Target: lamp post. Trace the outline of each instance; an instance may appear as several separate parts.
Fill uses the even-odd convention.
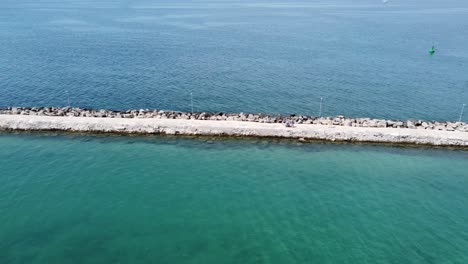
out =
[[[67,101],[68,105],[66,106],[70,107],[70,102],[69,93],[67,89],[66,91],[67,97]]]
[[[193,93],[192,92],[190,93],[191,99],[191,113],[193,114],[194,109],[193,106]]]
[[[321,117],[322,113],[322,107],[323,97],[321,97],[320,100],[319,117]]]
[[[460,122],[461,122],[464,111],[465,105],[467,104],[463,104],[462,107],[460,114],[459,121]]]

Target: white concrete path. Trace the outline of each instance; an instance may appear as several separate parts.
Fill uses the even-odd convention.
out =
[[[48,131],[53,130],[84,132],[145,133],[177,134],[190,135],[215,135],[238,136],[296,138],[338,141],[373,142],[420,144],[442,146],[468,146],[468,133],[457,131],[444,131],[401,128],[372,128],[318,125],[306,124],[299,124],[292,128],[287,128],[282,124],[278,124],[235,121],[219,121],[197,120],[141,118],[106,118],[84,117],[59,117],[16,115],[0,115],[0,130]]]

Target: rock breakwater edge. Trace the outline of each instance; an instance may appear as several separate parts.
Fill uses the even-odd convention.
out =
[[[318,117],[299,115],[280,115],[276,116],[263,114],[225,113],[209,113],[203,112],[193,113],[145,109],[121,111],[84,109],[68,107],[36,107],[26,108],[13,107],[0,110],[0,130],[9,131],[66,131],[100,133],[125,133],[189,135],[230,136],[273,137],[282,138],[295,138],[302,141],[313,140],[409,144],[468,147],[468,124],[461,122],[444,122],[417,120],[390,120],[366,118],[348,118],[343,116],[329,117]],[[288,127],[284,124],[294,124]]]

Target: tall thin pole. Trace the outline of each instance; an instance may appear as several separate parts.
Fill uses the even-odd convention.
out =
[[[323,97],[321,97],[320,100],[319,117],[321,117],[322,113],[322,107]]]
[[[69,93],[67,89],[66,91],[67,95],[67,99],[68,107],[70,107],[70,102]]]
[[[467,104],[463,104],[462,107],[459,119],[459,122],[461,122],[464,111],[465,105]]]
[[[192,92],[190,93],[191,97],[191,113],[193,114],[194,109],[193,106],[193,93]]]

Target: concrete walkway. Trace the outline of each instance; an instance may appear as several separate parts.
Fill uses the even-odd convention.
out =
[[[85,117],[61,117],[14,115],[0,115],[0,130],[37,131],[52,131],[50,130],[85,132],[129,133],[199,135],[212,135],[291,138],[338,141],[397,143],[418,144],[440,146],[459,146],[468,147],[468,133],[457,131],[445,131],[402,128],[376,128],[299,124],[292,128],[288,128],[278,123],[265,123],[234,121],[221,121],[199,120],[140,118],[107,118]]]

